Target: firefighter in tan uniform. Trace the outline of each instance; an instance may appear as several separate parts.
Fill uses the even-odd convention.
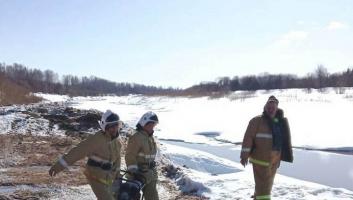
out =
[[[249,161],[252,163],[255,182],[255,186],[254,199],[259,200],[271,200],[271,192],[275,175],[281,160],[288,162],[293,162],[293,156],[290,131],[287,119],[283,117],[283,111],[277,107],[279,102],[274,96],[270,96],[265,105],[263,114],[252,119],[250,121],[243,139],[241,154],[241,164],[245,167]]]
[[[120,157],[121,143],[119,137],[119,129],[121,125],[121,121],[119,121],[119,116],[108,109],[102,116],[102,118],[99,123],[102,130],[90,136],[64,155],[50,168],[49,173],[50,176],[54,176],[77,161],[86,157],[88,157],[88,159],[84,173],[94,193],[99,200],[114,200],[119,188],[119,183],[118,179],[120,174],[120,170],[121,156]]]
[[[158,118],[156,114],[152,112],[146,112],[141,118],[136,126],[136,129],[132,136],[129,137],[125,158],[127,167],[129,172],[137,177],[141,175],[145,178],[145,186],[143,189],[143,193],[145,200],[157,200],[159,199],[157,190],[156,186],[158,177],[156,166],[155,158],[157,153],[157,148],[155,140],[153,136],[154,128],[158,122]]]

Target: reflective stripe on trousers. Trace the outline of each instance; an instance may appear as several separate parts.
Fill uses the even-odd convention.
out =
[[[271,200],[271,196],[269,195],[263,195],[259,196],[256,196],[256,200]]]
[[[251,163],[260,165],[265,167],[269,167],[270,165],[270,163],[266,161],[258,160],[251,157],[249,159]]]

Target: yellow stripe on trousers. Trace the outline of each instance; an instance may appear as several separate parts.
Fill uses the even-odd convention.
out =
[[[271,196],[269,195],[263,195],[259,196],[256,196],[256,200],[271,200]]]
[[[270,165],[270,163],[265,161],[255,159],[250,157],[250,159],[249,159],[251,163],[256,164],[267,167],[271,166]]]

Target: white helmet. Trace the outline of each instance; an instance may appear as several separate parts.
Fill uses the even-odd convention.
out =
[[[99,125],[104,132],[108,124],[109,125],[119,124],[120,120],[119,122],[119,116],[115,113],[110,110],[107,110],[102,116],[101,121],[98,121]]]
[[[143,127],[149,122],[159,123],[157,122],[159,122],[158,119],[157,115],[154,112],[150,111],[146,113],[140,118],[140,119],[138,123],[140,125]]]

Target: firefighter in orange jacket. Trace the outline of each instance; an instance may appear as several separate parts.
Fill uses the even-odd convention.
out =
[[[278,106],[279,100],[275,97],[271,95],[265,105],[263,114],[252,119],[250,121],[243,139],[241,154],[241,164],[245,167],[249,161],[252,163],[255,182],[255,188],[254,199],[269,200],[271,199],[271,192],[275,175],[281,160],[288,162],[293,162],[293,156],[290,131],[288,121],[283,115],[283,110],[279,109]]]
[[[108,110],[103,115],[101,120],[99,123],[102,130],[93,135],[90,136],[64,155],[50,168],[49,173],[50,176],[54,176],[77,161],[86,157],[88,157],[86,168],[84,173],[94,193],[99,200],[114,200],[119,188],[119,181],[121,157],[120,155],[121,145],[120,139],[118,138],[119,134],[119,130],[121,122],[118,115]]]
[[[157,146],[155,140],[153,136],[154,131],[154,127],[158,124],[158,118],[156,114],[152,112],[146,112],[141,118],[136,126],[136,129],[133,134],[129,138],[125,158],[126,164],[129,172],[135,176],[135,178],[142,176],[144,177],[145,187],[143,188],[143,192],[145,200],[157,200],[159,199],[157,190],[156,186],[158,178],[155,159],[157,152]]]

